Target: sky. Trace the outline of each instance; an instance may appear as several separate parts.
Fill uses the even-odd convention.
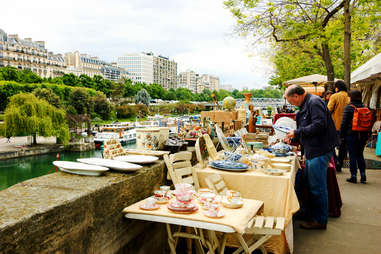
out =
[[[0,26],[7,34],[17,34],[22,38],[31,37],[33,41],[44,40],[47,49],[56,53],[61,53],[79,51],[109,62],[116,62],[117,57],[127,53],[152,52],[156,55],[162,55],[174,60],[178,63],[178,73],[187,70],[192,70],[197,73],[215,75],[220,78],[220,84],[230,84],[235,88],[249,87],[249,89],[266,87],[272,71],[272,66],[263,54],[263,46],[252,46],[250,42],[234,33],[235,20],[227,9],[223,5],[223,0],[91,0],[69,0],[63,1],[49,0],[18,0],[16,4],[11,1],[7,1],[1,5]]]

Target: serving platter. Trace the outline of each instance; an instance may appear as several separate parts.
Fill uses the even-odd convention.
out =
[[[54,160],[53,165],[57,166],[61,171],[68,173],[81,175],[92,176],[99,176],[101,175],[105,172],[109,170],[109,168],[101,166],[93,165],[91,165],[83,163],[68,161],[55,161]]]
[[[159,158],[155,156],[139,155],[128,155],[124,156],[120,156],[114,157],[114,160],[126,162],[141,164],[147,164],[152,163],[158,160]]]
[[[76,160],[80,162],[87,164],[102,166],[118,171],[135,171],[143,167],[140,165],[135,164],[127,162],[113,160],[109,159],[97,158],[81,158]]]
[[[249,166],[247,164],[243,163],[226,160],[217,160],[209,163],[210,166],[214,168],[223,170],[232,171],[247,171]]]
[[[193,204],[192,206],[186,207],[178,207],[173,205],[173,203],[169,203],[167,206],[167,208],[171,211],[176,213],[187,214],[193,213],[199,210],[197,206]]]
[[[272,163],[272,166],[275,168],[281,169],[289,171],[291,168],[291,164],[285,163]]]

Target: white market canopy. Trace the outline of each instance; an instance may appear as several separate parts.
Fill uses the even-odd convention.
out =
[[[324,86],[327,82],[327,76],[322,75],[318,74],[313,74],[311,75],[305,76],[295,79],[283,82],[283,85],[288,86],[296,84],[302,86],[307,92],[321,96],[325,89]],[[336,78],[335,81],[337,80]]]
[[[319,85],[322,83],[326,83],[327,81],[327,76],[318,74],[313,74],[311,75],[305,76],[283,82],[283,85],[289,86],[290,85],[296,84],[303,85]],[[335,81],[337,80],[336,78]]]
[[[379,53],[364,64],[359,67],[351,73],[351,83],[355,83],[366,82],[376,78],[377,76],[380,77],[381,75],[381,53]]]

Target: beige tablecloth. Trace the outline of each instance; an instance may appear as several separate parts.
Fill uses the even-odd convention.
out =
[[[197,212],[190,214],[185,214],[175,213],[169,210],[168,209],[166,204],[162,205],[158,210],[154,210],[150,211],[140,209],[139,206],[145,203],[145,200],[140,201],[128,207],[124,208],[123,213],[133,213],[154,215],[161,216],[177,218],[182,219],[187,219],[202,222],[206,222],[219,224],[229,226],[233,228],[237,232],[242,234],[245,230],[247,226],[249,221],[263,208],[263,202],[261,201],[250,199],[244,199],[244,204],[242,208],[236,209],[230,209],[222,207],[221,208],[225,216],[221,218],[212,218],[208,217],[203,214],[205,211],[200,208]]]
[[[236,190],[241,192],[242,197],[264,201],[264,216],[280,216],[285,217],[287,226],[291,222],[292,216],[295,212],[299,210],[299,203],[294,188],[294,183],[296,171],[298,166],[296,158],[294,156],[291,170],[284,175],[280,176],[270,176],[258,170],[256,171],[250,170],[246,172],[238,172],[224,171],[210,168],[200,169],[196,169],[201,187],[207,187],[205,180],[206,177],[212,174],[217,174],[221,175],[229,189]],[[272,237],[265,245],[267,250],[276,253],[286,253],[293,249],[292,242],[292,230],[286,238],[284,233],[280,236]],[[291,241],[290,246],[287,244],[287,240]]]

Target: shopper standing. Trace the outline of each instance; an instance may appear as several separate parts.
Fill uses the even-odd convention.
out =
[[[365,160],[363,154],[367,139],[369,138],[370,131],[354,131],[353,124],[354,112],[359,108],[364,108],[362,101],[361,91],[357,90],[353,90],[349,92],[350,104],[345,107],[341,124],[340,135],[343,139],[344,137],[347,144],[349,153],[350,167],[351,177],[347,179],[348,182],[355,183],[357,182],[357,168],[359,169],[361,177],[361,183],[366,183]]]
[[[300,109],[296,115],[297,129],[288,133],[285,139],[289,144],[291,140],[299,141],[304,148],[304,155],[306,159],[305,164],[305,172],[309,196],[309,201],[307,209],[307,214],[312,220],[301,224],[301,227],[305,229],[326,229],[328,218],[328,202],[327,179],[327,174],[328,160],[332,157],[334,148],[338,142],[337,133],[331,115],[324,102],[320,97],[307,93],[300,85],[291,85],[286,90],[284,95],[289,103],[296,106]]]
[[[340,131],[341,123],[345,106],[348,105],[349,101],[346,84],[341,80],[335,81],[335,89],[336,93],[331,96],[327,105],[330,112],[331,112],[334,123],[339,136],[340,136]],[[343,162],[347,152],[346,144],[344,139],[340,139],[340,143],[337,156],[335,152],[334,155],[336,167],[336,171],[341,172],[342,170]]]

